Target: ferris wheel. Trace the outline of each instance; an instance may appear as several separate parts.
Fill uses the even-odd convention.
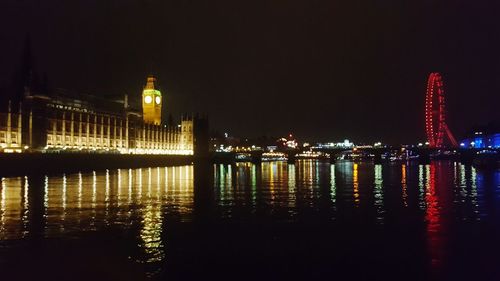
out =
[[[446,122],[445,99],[444,85],[443,80],[440,74],[436,72],[429,74],[427,86],[425,109],[426,136],[430,147],[437,148],[442,148],[444,145],[444,139],[445,133],[452,147],[457,147],[458,145],[456,140],[449,129]]]

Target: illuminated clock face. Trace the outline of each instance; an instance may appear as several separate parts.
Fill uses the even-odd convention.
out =
[[[157,96],[156,95],[155,100],[156,104],[160,104],[161,102],[161,97]]]
[[[145,96],[144,100],[146,104],[150,104],[152,101],[152,97],[150,96]]]

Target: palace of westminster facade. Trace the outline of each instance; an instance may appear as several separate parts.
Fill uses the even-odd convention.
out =
[[[127,95],[123,100],[115,101],[106,100],[90,96],[85,98],[61,94],[51,95],[32,93],[27,87],[21,102],[16,106],[9,101],[7,110],[0,113],[0,152],[7,152],[100,153],[142,154],[185,155],[194,155],[199,150],[204,150],[208,148],[208,119],[195,116],[182,116],[180,124],[176,125],[162,123],[163,98],[161,93],[155,86],[156,78],[149,76],[142,93],[142,110],[133,110],[129,104]]]

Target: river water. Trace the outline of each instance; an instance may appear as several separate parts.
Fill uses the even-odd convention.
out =
[[[35,175],[1,178],[0,197],[0,272],[1,280],[182,280],[394,280],[500,280],[500,170],[477,170],[473,167],[452,162],[432,162],[428,165],[408,164],[383,164],[343,162],[332,164],[314,161],[299,161],[295,164],[276,162],[260,164],[241,163],[234,165],[205,165],[111,170],[69,174]]]

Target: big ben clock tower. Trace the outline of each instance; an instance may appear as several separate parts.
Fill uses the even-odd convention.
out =
[[[142,97],[143,119],[145,123],[160,125],[161,124],[162,100],[162,96],[159,90],[155,89],[155,85],[156,79],[152,76],[148,76],[146,85],[143,90]]]

